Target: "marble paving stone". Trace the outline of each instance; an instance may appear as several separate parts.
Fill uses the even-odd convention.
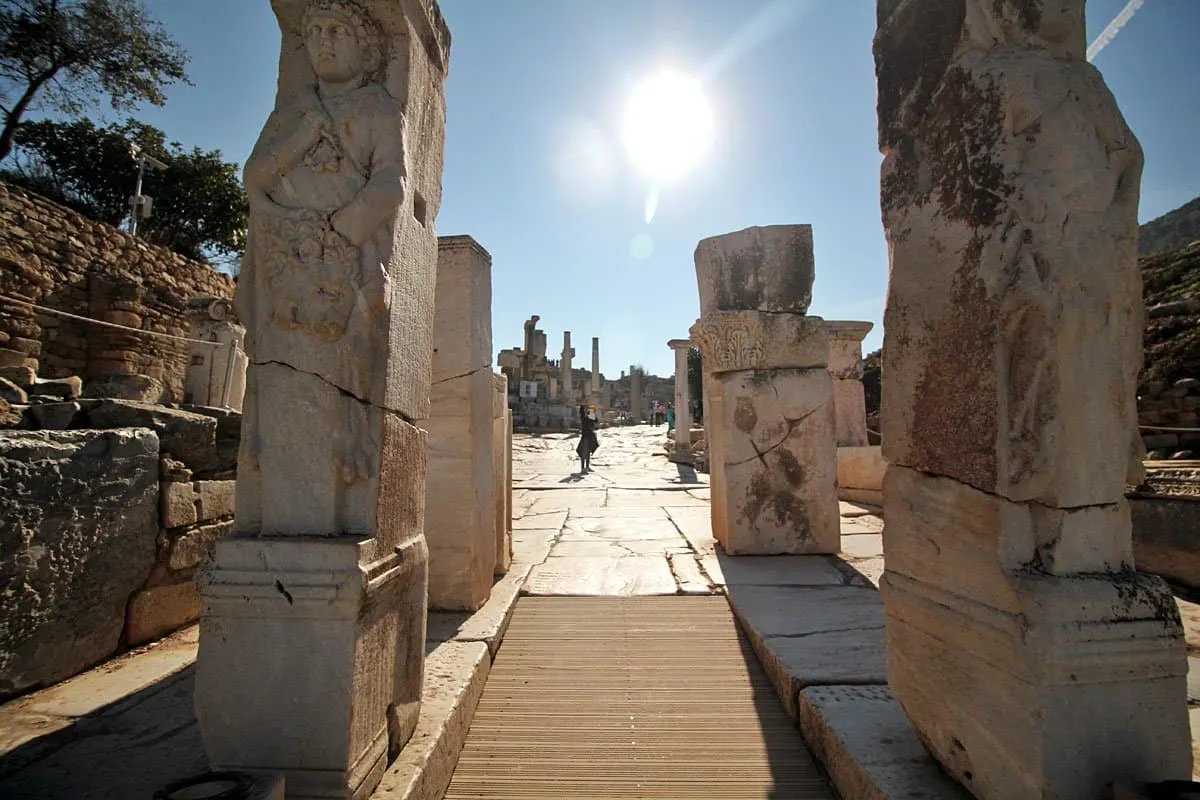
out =
[[[667,510],[670,518],[695,551],[700,554],[712,554],[715,550],[715,540],[712,535],[711,514],[708,508],[696,509],[685,507],[678,507]]]
[[[487,646],[481,642],[448,641],[439,645],[426,657],[421,715],[412,738],[388,768],[371,800],[412,800],[441,797],[449,785],[490,670],[491,660]]]
[[[719,584],[735,586],[842,586],[846,578],[823,556],[728,556],[722,553],[703,555],[701,562],[709,576]]]
[[[540,563],[548,557],[552,544],[559,532],[558,530],[518,530],[513,533],[513,565],[532,564]]]
[[[539,530],[557,530],[561,528],[567,519],[568,511],[564,510],[559,510],[540,513],[527,513],[523,516],[513,519],[513,531],[538,529]]]
[[[598,489],[556,489],[533,492],[534,502],[529,513],[539,513],[604,506],[606,491]]]
[[[806,741],[823,765],[840,796],[857,800],[970,800],[970,795],[944,773],[921,743],[901,707],[886,686],[823,686],[804,689],[799,696],[799,725]]]
[[[601,538],[619,540],[651,540],[668,541],[682,545],[686,542],[671,521],[642,518],[613,518],[571,517],[566,523],[559,541],[586,540]]]
[[[871,515],[850,518],[842,517],[840,527],[841,535],[874,534],[882,533],[883,529],[883,524],[882,519]]]
[[[581,507],[573,508],[570,513],[570,518],[624,518],[633,520],[652,520],[665,520],[669,517],[667,511],[660,507],[645,505],[628,505],[613,507]]]
[[[701,570],[695,556],[689,553],[684,554],[674,554],[669,556],[669,562],[679,588],[679,593],[687,595],[706,595],[712,593],[712,586]]]
[[[869,505],[852,503],[843,501],[839,501],[839,512],[842,517],[854,517],[870,515],[882,515],[882,509]]]
[[[887,682],[883,602],[877,590],[854,587],[788,587],[727,586],[730,603],[789,714],[796,717],[798,691],[809,686],[883,684]]]
[[[598,557],[550,558],[545,563],[533,567],[522,593],[530,595],[613,596],[676,595],[677,587],[666,557],[631,556],[626,557]]]
[[[849,558],[871,558],[883,556],[883,538],[881,534],[863,534],[843,536],[841,540],[841,552]]]

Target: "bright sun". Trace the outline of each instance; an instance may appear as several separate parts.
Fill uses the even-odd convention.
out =
[[[699,82],[673,72],[663,72],[638,86],[631,98],[627,111],[623,131],[624,144],[634,165],[649,177],[658,180],[668,180],[683,175],[705,155],[711,143],[713,120],[712,110],[702,91]]]

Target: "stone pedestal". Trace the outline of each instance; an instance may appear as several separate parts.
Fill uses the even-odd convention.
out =
[[[702,241],[696,251],[702,315],[690,333],[702,353],[705,375],[705,413],[712,492],[712,524],[714,535],[729,554],[833,553],[839,551],[840,535],[836,489],[836,451],[832,383],[827,369],[829,350],[823,319],[804,316],[811,293],[812,269],[811,229],[806,225],[757,228]]]
[[[230,539],[217,543],[214,568],[202,580],[204,607],[197,672],[196,710],[209,760],[216,769],[278,772],[285,776],[291,798],[367,797],[383,774],[391,742],[404,726],[413,726],[419,711],[425,632],[426,548],[420,537],[391,552],[382,551],[376,539],[338,537],[325,539]]]
[[[429,597],[430,609],[474,611],[481,607],[491,594],[496,533],[493,509],[497,489],[493,453],[495,444],[493,426],[494,385],[491,367],[491,256],[469,236],[439,237],[431,411],[427,426],[429,446],[425,530],[430,554]]]
[[[495,500],[489,508],[494,511],[493,570],[495,575],[505,575],[510,568],[513,556],[511,517],[511,418],[507,403],[507,377],[497,374],[492,376],[493,384],[491,425],[493,429],[493,448],[491,452],[495,485]]]
[[[1054,13],[1032,13],[1020,3],[880,1],[876,41],[883,216],[891,257],[884,354],[882,404],[886,571],[880,584],[886,606],[889,684],[921,738],[946,771],[982,800],[1082,799],[1108,796],[1108,783],[1190,777],[1191,751],[1186,699],[1187,662],[1177,604],[1161,579],[1133,572],[1129,512],[1123,489],[1141,476],[1135,395],[1142,350],[1143,314],[1137,257],[1137,208],[1143,154],[1098,72],[1085,61],[1084,0],[1056,3]]]
[[[690,430],[692,425],[690,389],[688,377],[688,353],[692,345],[691,341],[686,339],[682,340],[675,339],[668,342],[668,346],[675,352],[674,400],[675,430],[674,440],[676,448],[691,448]]]
[[[836,420],[836,439],[838,447],[862,447],[868,445],[866,422],[866,404],[863,380],[862,341],[874,326],[869,322],[843,321],[826,321],[830,350],[829,371],[832,379]]]
[[[212,768],[285,774],[289,798],[364,798],[373,791],[388,757],[406,744],[417,725],[422,685],[428,565],[424,528],[426,436],[413,422],[429,416],[437,245],[434,223],[440,204],[445,112],[443,86],[450,37],[434,1],[359,0],[355,3],[273,0],[283,38],[276,106],[244,170],[250,209],[247,251],[234,300],[246,326],[248,369],[236,497],[235,534],[221,543],[201,579],[203,605],[195,700],[200,731]]]

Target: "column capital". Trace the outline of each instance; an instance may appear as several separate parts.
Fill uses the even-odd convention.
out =
[[[690,330],[692,339],[702,352],[705,372],[711,374],[748,370],[825,368],[829,361],[829,346],[824,319],[794,314],[765,313],[756,311],[715,312],[704,316]]]
[[[668,347],[674,350],[687,350],[694,346],[692,340],[688,339],[672,339],[667,342]]]
[[[849,339],[857,341],[862,341],[874,327],[874,323],[865,321],[826,321],[826,329],[831,339]]]

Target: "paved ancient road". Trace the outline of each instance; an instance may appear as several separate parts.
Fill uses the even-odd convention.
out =
[[[665,454],[666,426],[603,428],[598,435],[602,445],[593,457],[593,472],[580,476],[574,451],[579,435],[514,436],[513,474],[514,540],[518,560],[534,564],[523,590],[527,595],[616,595],[709,594],[725,583],[711,534],[708,476],[668,461]],[[842,503],[844,557],[863,576],[876,583],[882,571],[882,520],[865,509]]]

